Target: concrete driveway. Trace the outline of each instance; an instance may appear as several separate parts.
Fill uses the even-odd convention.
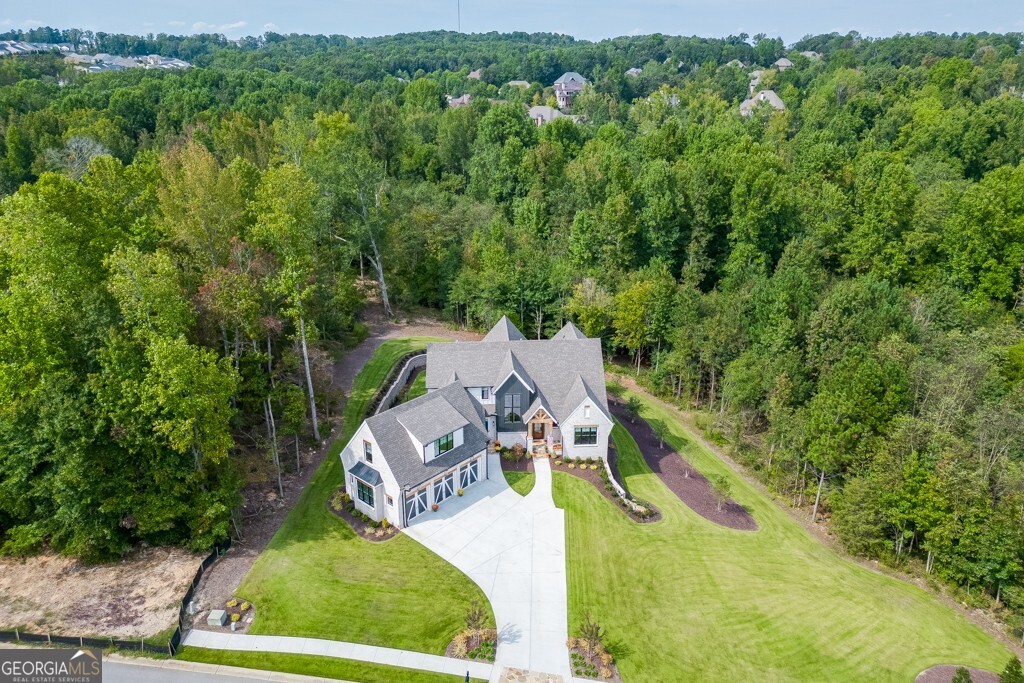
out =
[[[479,585],[489,600],[495,615],[499,636],[493,680],[507,667],[561,676],[565,682],[571,680],[567,646],[567,598],[564,512],[554,506],[551,490],[552,477],[549,460],[535,460],[536,486],[525,498],[508,487],[500,468],[499,456],[492,454],[487,457],[490,478],[467,489],[464,497],[447,500],[437,512],[427,512],[404,530],[407,534],[460,569]]]

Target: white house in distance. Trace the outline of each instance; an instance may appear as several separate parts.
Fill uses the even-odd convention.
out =
[[[377,522],[384,519],[400,528],[478,481],[502,474],[488,471],[487,442],[497,440],[506,447],[519,443],[539,457],[556,454],[568,459],[607,458],[608,441],[613,422],[608,408],[600,340],[587,338],[570,322],[550,340],[529,340],[504,316],[481,342],[430,343],[427,349],[426,380],[427,394],[365,419],[341,453],[346,488],[359,510]]]
[[[554,82],[553,87],[554,92],[559,108],[564,108],[571,107],[573,100],[578,92],[582,90],[584,86],[588,81],[580,74],[576,72],[566,72]]]

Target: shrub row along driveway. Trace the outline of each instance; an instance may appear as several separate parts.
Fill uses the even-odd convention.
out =
[[[535,461],[536,482],[532,491],[524,498],[510,488],[502,475],[499,457],[491,453],[488,463],[490,478],[466,490],[465,496],[447,501],[438,512],[424,514],[404,532],[459,568],[478,584],[492,604],[499,635],[495,670],[512,667],[562,676],[565,681],[570,681],[568,652],[565,536],[564,513],[553,504],[551,464],[545,459]]]

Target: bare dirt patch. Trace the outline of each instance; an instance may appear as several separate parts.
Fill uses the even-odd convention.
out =
[[[915,678],[915,683],[951,683],[958,667],[953,665],[940,665],[927,669]],[[971,667],[965,667],[970,672],[972,683],[999,683],[1000,677],[998,674],[988,671]]]
[[[34,632],[78,636],[110,636],[120,638],[151,637],[176,626],[180,602],[204,556],[175,548],[151,548],[137,551],[115,564],[84,565],[71,558],[51,553],[27,558],[0,558],[0,627],[22,627]]]
[[[631,421],[622,402],[612,397],[609,401],[611,411],[636,442],[647,464],[678,497],[692,510],[709,521],[737,530],[754,531],[758,529],[757,523],[743,506],[731,499],[722,504],[720,508],[709,481],[686,460],[662,441],[655,431],[644,419],[637,417],[635,422]]]

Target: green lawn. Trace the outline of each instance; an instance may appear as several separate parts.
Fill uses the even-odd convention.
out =
[[[404,683],[463,683],[466,677],[425,672],[404,668],[322,656],[221,650],[186,647],[179,653],[178,658],[189,661],[218,664],[271,671],[278,671],[327,678],[356,681],[363,683],[393,683],[398,680]],[[477,683],[484,683],[478,679],[470,679]]]
[[[426,394],[426,387],[425,383],[426,373],[424,371],[417,374],[417,375],[408,389],[405,396],[405,402]]]
[[[688,509],[647,467],[630,435],[618,424],[613,432],[626,485],[636,495],[651,501],[663,511],[663,521],[642,526],[629,520],[586,482],[557,471],[554,480],[555,502],[566,510],[570,628],[574,635],[586,609],[607,631],[610,648],[617,656],[626,683],[691,680],[712,681],[912,681],[923,668],[944,663],[970,665],[1000,671],[1011,655],[1003,646],[926,591],[868,570],[838,556],[816,540],[773,503],[692,438],[666,406],[643,396],[643,416],[668,433],[667,440],[704,474],[729,476],[735,498],[750,509],[761,527],[759,532],[734,531],[708,522]]]
[[[504,476],[509,486],[522,496],[526,496],[533,489],[535,482],[535,474],[531,472],[519,472],[502,470]]]
[[[471,599],[488,606],[485,596],[464,574],[404,534],[382,543],[372,543],[357,537],[350,527],[327,509],[327,499],[344,478],[338,453],[359,424],[370,399],[393,365],[408,352],[425,347],[428,337],[385,341],[355,379],[352,394],[344,409],[342,435],[335,443],[293,509],[239,587],[237,595],[256,604],[257,614],[250,633],[318,637],[441,654],[451,639],[464,625],[464,618]]]

